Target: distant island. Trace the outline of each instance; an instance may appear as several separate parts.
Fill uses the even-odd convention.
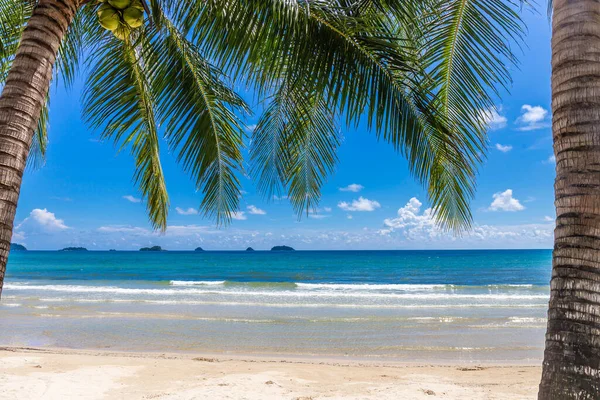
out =
[[[284,246],[275,246],[271,248],[271,251],[293,251],[295,250],[291,247],[283,245]]]
[[[197,247],[194,251],[198,252],[202,252],[205,250],[201,247]]]
[[[115,252],[118,250],[113,249],[109,249],[109,252]]]
[[[60,250],[58,251],[70,252],[87,251],[88,251],[88,249],[83,247],[67,247]]]
[[[153,246],[151,247],[146,247],[140,248],[139,252],[140,251],[152,251],[156,252],[165,251],[167,250],[163,250],[161,246]]]
[[[249,251],[250,252],[255,251],[252,247],[248,247],[245,251]]]
[[[27,248],[24,246],[20,244],[16,243],[11,243],[10,246],[10,251],[27,251]]]

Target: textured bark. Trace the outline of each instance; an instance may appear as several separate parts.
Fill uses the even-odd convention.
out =
[[[584,399],[600,399],[600,2],[589,0],[554,0],[554,7],[552,32],[552,96],[554,149],[556,158],[555,204],[557,214],[546,344],[539,400]]]
[[[0,97],[0,296],[2,290],[12,235],[13,225],[24,169],[32,140],[52,77],[52,70],[60,44],[73,18],[78,7],[79,0],[39,0],[25,29],[17,52]]]

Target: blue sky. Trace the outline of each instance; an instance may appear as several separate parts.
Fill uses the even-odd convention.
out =
[[[551,248],[554,223],[553,188],[555,165],[552,155],[550,100],[550,25],[542,9],[539,13],[524,12],[528,33],[518,68],[513,68],[513,86],[498,101],[498,114],[488,113],[490,150],[479,176],[477,193],[472,205],[475,223],[474,230],[459,238],[439,231],[430,217],[425,192],[409,175],[406,162],[387,145],[362,128],[343,131],[344,142],[339,153],[340,162],[325,186],[319,212],[299,221],[286,199],[266,200],[258,194],[252,181],[242,177],[244,192],[240,212],[229,227],[221,228],[194,213],[202,199],[189,177],[183,173],[170,154],[164,152],[163,163],[171,204],[168,231],[162,235],[152,231],[145,213],[145,207],[132,182],[133,160],[127,152],[118,153],[112,144],[99,142],[99,133],[88,130],[81,119],[80,84],[68,92],[58,88],[54,89],[51,107],[50,138],[46,166],[25,174],[16,220],[13,240],[34,249],[55,249],[78,244],[93,249],[134,249],[148,245],[160,245],[168,249],[192,249],[198,246],[208,249],[243,249],[249,245],[257,249],[267,249],[274,245],[287,244],[299,249],[425,249],[458,248]]]

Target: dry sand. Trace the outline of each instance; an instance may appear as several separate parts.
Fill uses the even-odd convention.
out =
[[[209,358],[187,355],[169,355],[13,348],[0,348],[0,399],[20,400],[35,399],[150,399],[171,400],[194,399],[254,399],[258,400],[363,399],[458,399],[463,400],[486,399],[535,399],[541,368],[532,366],[424,366],[388,364],[383,365],[311,360],[280,360],[256,358],[231,358],[224,356]]]

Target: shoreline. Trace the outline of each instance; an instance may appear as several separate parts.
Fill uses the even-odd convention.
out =
[[[326,358],[297,358],[264,356],[129,352],[28,347],[0,347],[0,398],[39,399],[61,399],[70,394],[71,398],[108,399],[114,398],[180,400],[187,399],[286,399],[295,400],[338,399],[416,399],[435,398],[468,400],[489,399],[530,399],[535,397],[541,371],[541,366],[507,364],[495,365],[484,363],[462,363],[454,365],[438,365],[430,363],[377,363]]]
[[[476,360],[471,361],[459,360],[454,362],[446,360],[409,361],[390,358],[386,359],[376,356],[367,359],[368,356],[348,356],[296,354],[250,353],[243,353],[195,352],[143,351],[111,350],[92,348],[82,348],[19,346],[10,346],[0,345],[0,353],[19,353],[67,355],[98,357],[115,357],[153,359],[189,360],[200,359],[209,359],[219,362],[279,363],[313,365],[325,365],[341,367],[364,367],[399,368],[412,367],[416,368],[429,367],[446,367],[450,368],[463,367],[503,368],[524,367],[533,368],[541,366],[542,360],[531,361],[525,360],[486,361]]]

